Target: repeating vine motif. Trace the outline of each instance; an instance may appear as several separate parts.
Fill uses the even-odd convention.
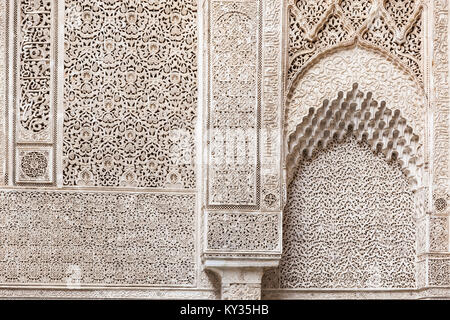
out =
[[[88,284],[113,285],[128,285],[132,284],[193,286],[196,277],[195,248],[195,195],[183,194],[172,195],[147,193],[135,194],[104,193],[40,192],[22,192],[0,192],[0,283],[45,284],[58,284],[71,286]]]
[[[306,30],[311,33],[315,26],[321,21],[321,17],[326,13],[331,3],[329,0],[299,0],[296,4],[297,10],[300,11],[299,23],[301,24],[302,28]]]
[[[372,7],[372,1],[360,1],[348,0],[344,0],[340,2],[340,7],[345,16],[350,22],[354,30],[359,30],[369,15],[370,11]]]
[[[449,222],[447,216],[430,216],[429,227],[430,234],[429,247],[431,252],[448,252],[449,237],[448,228]]]
[[[34,143],[39,142],[52,142],[52,131],[53,125],[51,117],[52,109],[50,98],[51,90],[50,83],[52,76],[51,60],[53,57],[52,51],[53,45],[53,38],[51,34],[53,9],[51,0],[21,0],[19,4],[20,15],[19,28],[20,37],[18,42],[19,54],[19,83],[20,83],[16,130],[17,130],[17,141]]]
[[[343,141],[335,141],[326,148],[315,151],[312,158],[303,160],[289,189],[288,200],[284,216],[283,241],[283,254],[280,265],[279,276],[279,284],[282,288],[416,288],[415,278],[416,236],[414,197],[407,180],[396,162],[388,162],[382,154],[376,154],[364,143],[358,143],[354,137],[350,136]]]
[[[196,43],[197,39],[196,24],[197,1],[193,0],[180,1],[172,0],[159,1],[149,0],[111,1],[66,0],[65,45],[65,80],[64,95],[65,107],[64,130],[64,154],[63,185],[68,186],[148,187],[161,188],[195,188],[194,156],[194,134],[196,118],[197,86]]]
[[[33,151],[24,156],[21,160],[22,160],[21,167],[24,173],[28,176],[34,178],[44,175],[48,165],[47,160],[47,158],[40,153],[39,152],[35,152]]]
[[[268,213],[264,214],[254,213],[222,213],[208,212],[207,240],[207,250],[257,251],[274,252],[280,249],[280,217],[278,213]]]
[[[403,30],[407,27],[409,18],[414,14],[415,7],[419,0],[411,0],[407,1],[403,0],[386,0],[384,4],[385,8],[387,12],[392,18],[394,24],[397,30]]]
[[[404,64],[408,66],[418,79],[422,81],[422,41],[423,37],[422,28],[422,1],[405,1],[359,0],[355,1],[339,0],[306,1],[298,0],[290,0],[289,13],[289,55],[290,61],[287,81],[292,82],[298,74],[310,60],[314,56],[328,49],[355,38],[359,38],[366,44],[382,48],[393,55],[398,57]]]
[[[258,86],[258,6],[259,2],[255,0],[249,1],[213,1],[211,11],[210,75],[211,79],[209,115],[208,205],[257,205],[256,187],[257,183],[258,104],[257,100]]]
[[[261,210],[281,210],[282,197],[281,194],[281,170],[280,155],[282,136],[281,119],[283,99],[283,77],[282,73],[283,39],[282,27],[283,22],[282,15],[283,15],[282,2],[277,0],[268,0],[263,2],[262,54],[262,80],[261,123],[260,139],[261,143]]]

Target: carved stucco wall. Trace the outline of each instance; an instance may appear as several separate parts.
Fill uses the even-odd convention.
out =
[[[449,200],[449,193],[450,157],[449,153],[450,145],[449,123],[450,119],[449,103],[450,99],[449,86],[449,66],[448,27],[449,23],[448,12],[448,1],[435,1],[433,9],[433,50],[434,55],[433,60],[432,76],[433,80],[433,90],[431,90],[432,97],[434,104],[434,158],[434,183],[436,187],[434,198],[435,202],[435,209],[442,213],[448,212],[449,208],[447,204]]]
[[[260,51],[258,47],[258,40],[260,36],[259,18],[260,12],[260,1],[212,1],[210,11],[211,40],[210,45],[210,68],[209,73],[211,77],[209,101],[211,105],[208,118],[209,145],[208,200],[208,205],[235,205],[258,206],[257,194],[259,186],[258,157],[259,95],[258,85],[260,74]]]
[[[432,194],[432,214],[426,219],[429,225],[429,253],[421,256],[421,262],[427,272],[428,285],[436,287],[450,287],[450,244],[449,240],[450,224],[450,208],[448,204],[450,200],[450,111],[449,64],[449,2],[445,0],[432,1],[433,5],[429,7],[431,18],[429,22],[431,31],[430,37],[432,41],[430,59],[433,63],[429,66],[430,78],[430,92],[433,114],[431,120],[433,124],[431,133],[433,142],[431,146],[432,178],[433,185]]]
[[[393,111],[386,105],[385,101],[379,102],[374,99],[371,91],[365,94],[359,89],[358,84],[354,84],[352,90],[345,93],[339,92],[336,98],[332,100],[324,100],[322,107],[317,109],[311,108],[300,124],[296,128],[295,132],[289,137],[288,144],[289,153],[286,158],[287,184],[291,182],[302,156],[310,157],[316,147],[326,147],[333,139],[341,138],[350,131],[359,141],[366,141],[374,152],[382,152],[388,160],[398,161],[413,190],[423,189],[423,152],[419,137],[398,110]]]
[[[48,283],[71,286],[95,284],[132,285],[132,284],[190,286],[195,284],[196,275],[195,242],[192,236],[195,231],[195,195],[185,195],[143,194],[52,192],[1,192],[0,197],[0,235],[1,239],[0,258],[0,283]]]
[[[58,1],[34,1],[22,0],[15,3],[9,17],[12,21],[15,34],[13,49],[13,60],[12,71],[14,86],[12,100],[14,109],[9,111],[12,115],[12,141],[14,150],[10,150],[13,158],[12,179],[14,184],[28,184],[32,183],[43,184],[55,184],[55,155],[57,134],[56,127],[57,90],[59,85],[56,80],[58,60],[57,52],[58,42],[57,34],[59,26],[57,13],[58,9]]]
[[[205,14],[209,30],[207,39],[205,84],[206,120],[207,139],[206,144],[208,161],[207,172],[207,207],[214,209],[238,209],[273,211],[279,211],[281,205],[280,156],[282,109],[282,74],[283,56],[282,51],[283,3],[279,1],[258,1],[254,0],[220,1],[211,0]]]
[[[288,293],[285,289],[307,290],[314,289],[321,295],[320,289],[369,289],[416,288],[416,278],[420,278],[416,261],[417,254],[416,245],[425,245],[426,239],[417,235],[416,229],[424,226],[417,220],[424,215],[422,192],[422,172],[423,162],[417,137],[399,112],[392,112],[385,103],[374,101],[372,92],[364,95],[355,83],[351,91],[341,93],[331,101],[325,100],[320,108],[311,108],[288,140],[287,175],[289,186],[287,203],[283,217],[283,254],[279,270],[267,273],[265,279],[266,297],[277,297]],[[366,258],[375,252],[383,259]],[[300,291],[290,291],[293,298]],[[352,139],[343,143],[349,134]]]
[[[260,280],[264,267],[275,266],[281,252],[281,226],[282,188],[280,153],[282,137],[283,72],[284,56],[283,50],[284,10],[285,2],[277,0],[235,0],[231,1],[211,0],[205,2],[205,38],[204,109],[206,137],[203,143],[205,151],[204,181],[203,252],[202,256],[205,266],[222,276],[222,298],[253,299],[260,296]],[[238,266],[243,263],[259,275],[258,280],[237,276],[245,271]],[[249,68],[256,72],[252,74],[246,74]],[[227,21],[226,17],[232,17],[233,22]],[[215,268],[219,264],[224,268]]]
[[[284,15],[285,10],[284,2],[275,0],[265,0],[263,4],[262,29],[262,79],[261,130],[260,134],[261,152],[261,210],[266,211],[280,211],[282,204],[282,189],[281,170],[282,166],[280,161],[281,153],[282,131],[282,119],[284,99],[284,80],[283,68],[285,63],[283,46],[284,46],[283,38],[285,26]]]
[[[281,164],[279,160],[281,143],[282,65],[282,3],[278,1],[259,1],[253,0],[219,1],[205,1],[206,34],[205,71],[205,128],[207,137],[204,143],[207,161],[205,168],[205,178],[206,193],[203,243],[206,257],[229,257],[235,254],[242,257],[277,256],[281,249]]]

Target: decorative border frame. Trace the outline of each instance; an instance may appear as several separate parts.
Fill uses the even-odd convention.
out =
[[[62,217],[59,211],[51,209],[53,203],[55,208],[68,206],[67,197],[73,201],[68,201],[75,207],[80,204],[75,200],[84,196],[114,197],[118,199],[128,196],[136,199],[141,196],[145,198],[153,198],[162,197],[163,199],[152,203],[154,212],[157,202],[167,204],[166,199],[172,198],[183,197],[185,203],[192,203],[192,208],[186,207],[189,211],[189,216],[184,216],[191,219],[185,223],[192,225],[192,233],[189,234],[192,240],[193,252],[192,250],[193,278],[191,282],[182,284],[176,283],[136,284],[130,284],[86,283],[80,284],[75,282],[35,283],[31,282],[21,283],[10,282],[4,283],[0,283],[0,298],[2,298],[2,288],[6,287],[12,289],[23,288],[44,289],[49,288],[70,290],[75,289],[92,290],[96,289],[107,290],[116,288],[127,289],[144,289],[152,290],[155,288],[170,288],[173,290],[181,289],[198,290],[206,290],[212,286],[208,285],[205,286],[204,277],[201,272],[199,257],[199,239],[200,229],[197,223],[198,215],[198,206],[197,208],[198,195],[194,192],[145,192],[139,191],[124,193],[120,191],[88,191],[53,189],[44,189],[36,190],[36,188],[18,191],[16,188],[3,188],[0,193],[0,198],[3,200],[9,193],[16,197],[19,192],[22,198],[27,198],[31,193],[35,195],[34,200],[38,202],[44,201],[45,197],[59,196],[57,200],[46,202],[48,213],[54,216],[55,219]],[[89,210],[97,203],[90,201],[85,202],[88,212],[93,212],[96,210]],[[18,218],[23,217],[27,215],[27,211],[20,211]],[[105,208],[98,208],[101,215]],[[170,212],[174,208],[166,208],[166,212]],[[5,205],[2,205],[0,209],[5,210]],[[54,223],[60,223],[60,220],[54,220]],[[36,214],[32,209],[29,214]],[[14,202],[11,206],[17,206]],[[26,208],[30,204],[24,204]],[[180,267],[184,266],[180,263]]]

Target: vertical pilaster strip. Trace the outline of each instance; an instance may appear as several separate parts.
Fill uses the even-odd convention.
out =
[[[433,33],[433,80],[434,90],[432,94],[434,113],[434,156],[433,165],[434,169],[433,182],[433,193],[434,209],[439,213],[447,213],[450,208],[448,204],[450,200],[449,190],[450,186],[449,182],[450,172],[450,110],[449,79],[449,66],[448,27],[449,23],[448,16],[448,0],[443,0],[439,1],[433,1],[434,8],[433,13],[434,28]]]
[[[236,266],[220,266],[211,268],[211,270],[219,275],[221,280],[221,300],[261,300],[261,280],[265,270],[264,267],[259,266],[255,263],[254,267]]]
[[[238,206],[257,209],[259,204],[259,159],[258,155],[259,108],[260,94],[259,90],[260,74],[260,55],[259,50],[260,38],[260,2],[255,0],[217,1],[211,0],[209,13],[210,27],[209,75],[208,120],[208,197],[207,202],[209,206],[218,206],[223,207]]]
[[[261,210],[281,210],[281,138],[282,134],[281,127],[281,118],[283,101],[282,55],[282,11],[283,1],[275,0],[263,1],[263,65],[262,88],[262,106],[261,143]]]
[[[54,164],[56,186],[63,187],[63,155],[64,109],[64,56],[65,58],[64,40],[65,22],[64,24],[65,10],[65,1],[60,0],[56,8],[57,12],[55,13],[57,21],[59,22],[59,27],[55,31],[55,37],[57,37],[57,43],[55,55],[57,59],[55,75],[56,81],[55,93],[56,97],[55,106],[56,109],[55,114],[55,124],[56,122],[55,139],[55,166]]]
[[[7,86],[6,82],[7,76],[7,58],[6,49],[8,46],[8,40],[7,17],[6,17],[8,8],[7,5],[7,1],[0,1],[0,39],[1,43],[0,50],[0,185],[4,185],[6,182],[6,174],[7,152],[7,145],[6,147],[7,139],[6,113],[7,105],[6,94]]]
[[[39,1],[21,0],[16,2],[15,12],[16,16],[15,64],[16,68],[15,79],[16,94],[14,108],[14,131],[13,135],[14,153],[14,183],[19,184],[50,184],[54,183],[55,143],[56,134],[55,121],[55,108],[57,99],[56,92],[57,88],[56,71],[58,60],[56,55],[58,43],[56,35],[58,30],[57,17],[58,0],[48,1],[50,0]]]

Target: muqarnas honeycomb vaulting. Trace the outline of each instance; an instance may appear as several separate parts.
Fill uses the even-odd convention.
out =
[[[56,0],[3,0],[0,7],[0,298],[76,298],[223,299],[450,298],[450,181],[450,96],[449,91],[448,0]]]

